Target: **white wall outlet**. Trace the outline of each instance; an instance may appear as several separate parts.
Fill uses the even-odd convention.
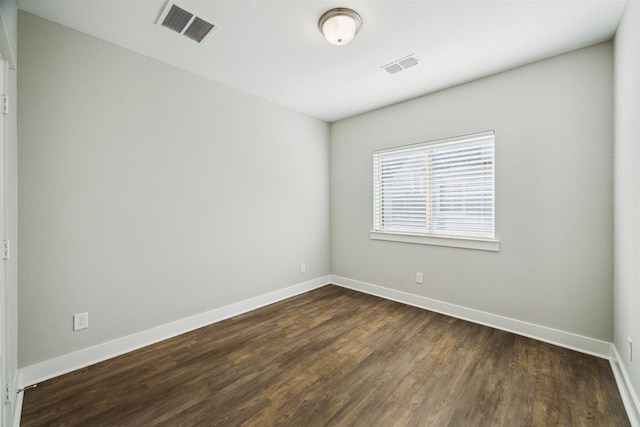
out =
[[[632,349],[632,341],[631,337],[628,337],[628,341],[629,357],[629,361],[630,361],[634,360],[632,358],[633,355],[632,354],[633,347]]]
[[[421,272],[416,272],[416,283],[421,284],[423,284],[423,273]]]
[[[300,271],[301,273],[305,273],[306,271],[306,265],[305,263],[301,263],[300,266]]]
[[[88,312],[84,312],[86,313],[81,313],[73,315],[74,323],[74,329],[72,330],[76,331],[82,329],[88,328],[89,324],[88,323]]]

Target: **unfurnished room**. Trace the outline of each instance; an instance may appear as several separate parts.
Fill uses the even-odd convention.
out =
[[[281,0],[1,0],[0,5],[0,153],[0,288],[0,426],[451,426],[640,426],[640,0],[391,0],[371,1]]]

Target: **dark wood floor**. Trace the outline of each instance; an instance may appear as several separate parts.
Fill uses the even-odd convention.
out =
[[[320,426],[620,426],[629,425],[608,361],[494,329],[333,286],[325,287],[44,382],[25,392],[22,426]]]

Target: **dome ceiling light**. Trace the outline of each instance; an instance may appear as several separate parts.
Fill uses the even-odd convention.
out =
[[[362,26],[362,18],[354,10],[343,8],[337,8],[328,11],[322,15],[318,23],[318,27],[328,42],[333,45],[340,46],[348,44],[354,37]]]

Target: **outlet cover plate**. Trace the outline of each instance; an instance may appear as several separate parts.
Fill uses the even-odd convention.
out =
[[[81,313],[73,315],[74,323],[74,328],[73,330],[75,331],[83,329],[88,328],[88,312],[84,312],[86,313]]]

